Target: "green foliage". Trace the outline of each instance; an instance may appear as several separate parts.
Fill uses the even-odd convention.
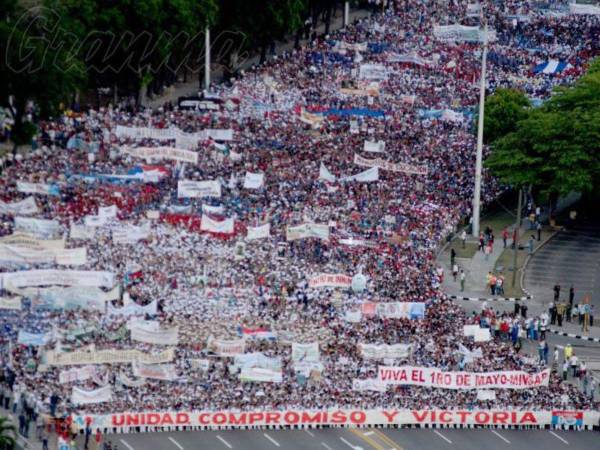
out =
[[[499,89],[486,99],[485,107],[484,136],[486,143],[491,143],[511,132],[516,131],[518,122],[526,118],[531,105],[529,100],[523,92],[513,89]]]
[[[557,89],[554,96],[541,107],[530,112],[525,118],[518,121],[514,130],[493,141],[491,154],[486,163],[493,173],[506,183],[517,186],[532,185],[547,195],[566,194],[572,191],[586,192],[596,192],[600,186],[600,75],[599,64],[596,60],[592,65],[590,71],[572,86]],[[515,126],[514,120],[505,114],[503,123],[497,127],[510,129]]]
[[[16,445],[16,429],[14,425],[9,421],[8,417],[0,417],[0,448],[4,448],[11,449]]]

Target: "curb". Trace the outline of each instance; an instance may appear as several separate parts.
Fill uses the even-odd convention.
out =
[[[600,338],[596,338],[579,335],[564,332],[553,329],[551,327],[548,331],[554,334],[566,337],[584,340],[594,342],[600,343]]]
[[[535,254],[544,247],[556,236],[562,231],[561,229],[557,230],[543,242],[529,255],[527,257],[521,268],[519,268],[520,274],[519,280],[520,286],[522,291],[531,296],[531,293],[525,288],[524,283],[525,276],[527,267],[530,261]]]
[[[468,297],[462,297],[453,295],[448,297],[453,300],[474,301],[506,301],[511,302],[520,301],[524,301],[533,299],[533,296],[529,295],[528,296],[515,298],[516,297],[492,297],[488,298]]]

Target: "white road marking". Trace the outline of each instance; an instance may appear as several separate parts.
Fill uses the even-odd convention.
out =
[[[558,439],[564,443],[564,444],[569,445],[568,441],[567,441],[552,431],[550,431],[550,435],[551,434]]]
[[[328,450],[332,450],[332,448],[325,443],[323,442],[320,443]]]
[[[450,444],[452,444],[452,441],[446,437],[436,430],[434,430],[434,433],[438,435],[441,438]]]
[[[304,429],[304,431],[310,435],[312,437],[316,436],[313,434],[315,433],[313,433],[309,430],[308,429]]]
[[[231,444],[229,443],[223,438],[219,435],[216,435],[216,438],[220,440],[224,445],[231,449],[233,448]]]
[[[126,447],[130,450],[134,450],[134,448],[128,443],[124,440],[122,439],[120,439],[120,442]]]
[[[491,430],[491,432],[504,441],[508,444],[510,444],[510,441],[504,437],[494,430]]]
[[[363,450],[363,448],[359,446],[356,446],[347,441],[345,438],[341,437],[340,436],[340,440],[351,448],[355,450]]]
[[[375,434],[373,431],[370,431],[362,433],[366,436],[369,436]]]
[[[182,446],[173,438],[169,436],[168,439],[180,450],[184,450],[183,446]]]
[[[274,439],[266,433],[263,433],[263,435],[275,445],[278,447],[280,447],[280,444]]]

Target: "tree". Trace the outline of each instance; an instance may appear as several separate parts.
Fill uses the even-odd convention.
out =
[[[35,128],[32,123],[23,121],[28,102],[33,101],[38,109],[39,116],[45,118],[57,113],[62,105],[70,104],[77,89],[85,84],[85,71],[78,57],[65,46],[55,44],[60,40],[60,17],[43,8],[35,8],[25,11],[19,8],[18,2],[2,1],[2,15],[0,19],[0,57],[3,63],[0,67],[0,104],[8,109],[14,121],[11,135],[14,145],[12,153],[16,153],[18,145],[28,143],[35,132]]]
[[[486,98],[485,107],[484,134],[485,142],[488,144],[493,142],[509,133],[516,131],[518,122],[525,119],[527,117],[531,104],[529,100],[523,92],[515,89],[499,89],[490,96]]]
[[[508,184],[521,186],[529,184],[550,196],[551,201],[572,191],[587,193],[597,192],[600,187],[600,77],[599,62],[595,61],[591,66],[591,70],[572,86],[557,89],[554,96],[541,107],[530,112],[525,118],[515,122],[508,114],[504,114],[504,122],[495,128],[499,130],[509,130],[517,128],[491,142],[492,151],[486,162],[492,173]]]
[[[246,0],[223,0],[221,4],[221,13],[219,24],[221,30],[233,31],[245,37],[247,48],[256,48],[260,50],[260,63],[264,62],[266,58],[268,47],[277,40],[283,39],[287,33],[293,33],[303,25],[303,19],[307,6],[306,0],[256,0],[251,2]]]
[[[8,417],[0,417],[0,448],[11,449],[15,447],[16,443],[16,429],[14,425],[9,421]]]

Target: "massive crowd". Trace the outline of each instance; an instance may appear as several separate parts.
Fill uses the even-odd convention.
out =
[[[213,87],[211,110],[185,110],[168,104],[156,110],[114,106],[83,112],[68,111],[54,121],[41,123],[34,150],[12,162],[1,177],[2,219],[2,272],[52,268],[111,272],[121,293],[111,296],[112,287],[30,288],[3,279],[5,306],[13,295],[21,297],[20,309],[0,309],[4,396],[51,414],[185,409],[189,410],[346,407],[451,408],[594,408],[592,401],[553,373],[548,386],[523,390],[498,389],[495,400],[478,400],[476,391],[400,386],[365,390],[353,381],[376,378],[378,365],[407,365],[479,372],[505,370],[539,371],[543,362],[521,356],[507,338],[478,342],[463,335],[463,324],[474,322],[442,293],[435,265],[435,248],[470,212],[476,147],[471,120],[478,98],[481,43],[443,41],[432,36],[434,24],[479,24],[479,14],[467,16],[467,1],[448,2],[440,9],[435,1],[396,1],[386,15],[375,16],[316,40],[304,48],[280,56],[226,84]],[[599,54],[600,17],[568,14],[553,8],[535,9],[527,1],[480,2],[497,39],[490,44],[489,88],[517,85],[533,99],[546,99],[554,85],[571,82],[584,71],[589,58]],[[59,374],[74,367],[48,364],[48,353],[97,352],[108,349],[136,349],[150,355],[173,348],[172,366],[144,367],[129,363],[94,364],[90,374],[68,382]],[[86,247],[87,259],[78,266],[23,260],[8,235],[24,231],[38,234],[37,251],[46,244],[38,239],[66,239],[66,248]],[[223,141],[217,136],[175,142],[166,135],[136,139],[116,126],[161,129],[176,128],[187,134],[207,129],[233,130],[233,139]],[[198,164],[167,159],[144,161],[127,149],[138,147],[177,147],[198,154]],[[358,344],[399,344],[410,344],[409,356],[385,361],[365,358]],[[243,353],[256,353],[250,377],[274,376],[271,382],[241,380],[238,361],[223,349],[242,339]],[[178,181],[198,181],[217,180],[221,193],[208,198],[178,197]],[[398,302],[425,303],[425,318],[395,316],[370,306]],[[33,218],[59,221],[58,230],[14,217],[23,215],[14,204],[34,195],[37,210]],[[149,343],[131,338],[134,327],[149,335],[177,328],[176,343]],[[551,59],[566,59],[573,66],[561,74],[533,74],[533,66]],[[293,361],[292,343],[306,344],[318,342],[318,360]],[[109,386],[111,401],[74,401],[72,391],[91,392]],[[320,274],[345,274],[341,287],[314,287],[313,277]],[[287,228],[307,222],[325,226],[291,241]],[[374,171],[356,164],[355,156],[406,164],[400,168],[382,164]],[[494,179],[484,173],[483,200],[490,201],[502,191]],[[29,192],[16,182],[37,183],[38,193]],[[271,231],[258,240],[253,233],[268,223]],[[123,229],[136,237],[124,242],[114,236]],[[19,331],[43,338],[32,346]],[[481,356],[465,360],[463,346]]]

